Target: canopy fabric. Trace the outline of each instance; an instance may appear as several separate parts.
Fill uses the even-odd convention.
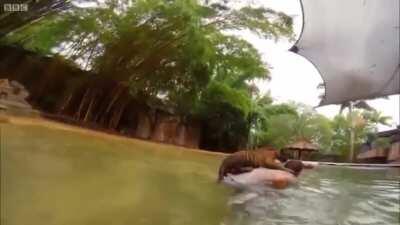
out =
[[[299,150],[318,151],[319,147],[317,145],[305,140],[301,140],[294,143],[288,145],[284,147],[284,149],[291,150]]]
[[[399,0],[301,0],[303,12],[303,28],[298,41],[292,49],[313,63],[322,76],[325,86],[325,95],[319,105],[338,104],[354,100],[375,98],[400,93],[400,68],[399,37],[400,33],[399,24]]]

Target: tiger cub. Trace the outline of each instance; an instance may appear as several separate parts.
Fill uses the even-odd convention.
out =
[[[283,160],[282,159],[277,151],[272,149],[266,149],[261,150],[245,150],[236,152],[226,157],[222,162],[219,169],[218,177],[218,181],[221,181],[228,173],[233,174],[238,174],[251,171],[253,169],[258,167],[262,167],[272,169],[276,169],[286,171],[292,173],[294,172],[291,169],[285,168],[279,159]]]

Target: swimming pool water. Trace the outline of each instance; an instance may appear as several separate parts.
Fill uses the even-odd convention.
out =
[[[262,225],[288,224],[299,225],[303,224],[322,225],[394,225],[400,224],[400,169],[394,169],[352,168],[322,166],[313,170],[307,170],[299,177],[299,186],[280,191],[269,190],[261,194],[246,192],[236,193],[231,196],[231,211],[225,224],[238,225],[236,224]]]
[[[260,193],[236,192],[216,182],[217,171],[222,156],[202,154],[180,148],[135,140],[111,139],[40,126],[0,124],[1,138],[1,199],[0,224],[5,225],[180,225],[299,225],[305,224],[316,225],[399,225],[400,177],[400,169],[379,169],[331,167],[322,167],[305,171],[300,177],[298,186],[280,191],[270,190]]]

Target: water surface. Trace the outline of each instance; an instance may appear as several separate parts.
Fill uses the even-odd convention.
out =
[[[347,168],[341,167],[322,166],[316,169],[306,171],[299,177],[299,186],[280,191],[266,189],[265,193],[243,192],[232,195],[230,201],[232,210],[227,219],[226,224],[235,225],[243,224],[254,225],[299,225],[304,224],[321,225],[400,225],[400,169]]]
[[[332,167],[321,167],[301,174],[299,186],[282,191],[267,191],[263,193],[238,193],[215,182],[217,170],[222,157],[197,153],[180,148],[134,140],[107,138],[40,126],[24,125],[0,124],[1,138],[1,225],[144,225],[299,225],[303,224],[320,225],[350,225],[363,224],[378,225],[382,224],[391,225],[399,224],[399,210],[400,192],[399,187],[400,173],[399,169],[359,169]]]
[[[221,157],[193,152],[173,146],[156,144],[137,140],[115,139],[106,138],[38,126],[26,126],[7,124],[1,124],[1,225],[189,225],[220,224],[228,210],[227,203],[229,190],[216,184],[216,172]]]

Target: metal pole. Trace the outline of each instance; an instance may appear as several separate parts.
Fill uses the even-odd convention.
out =
[[[349,104],[350,128],[350,142],[349,161],[352,162],[353,162],[354,154],[354,147],[355,137],[355,133],[354,126],[355,128],[353,113],[353,102],[351,101],[350,100]]]

